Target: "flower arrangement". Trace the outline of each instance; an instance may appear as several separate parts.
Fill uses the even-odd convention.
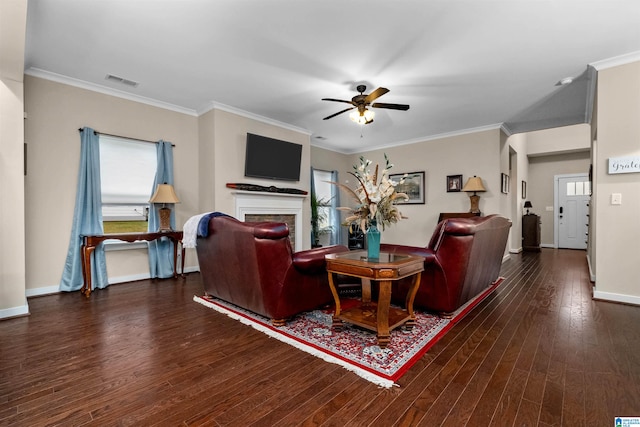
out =
[[[406,219],[398,209],[395,202],[400,199],[410,199],[405,193],[396,192],[395,186],[403,182],[406,175],[398,183],[389,178],[389,171],[393,166],[385,153],[385,167],[382,171],[378,181],[378,165],[374,166],[376,171],[372,174],[369,168],[372,162],[360,155],[360,166],[353,165],[354,172],[348,172],[358,180],[359,186],[354,191],[342,184],[335,183],[345,190],[358,204],[356,208],[340,207],[338,209],[349,212],[349,216],[345,220],[344,225],[350,225],[356,221],[365,233],[369,227],[381,225],[383,230],[392,223],[396,223],[401,219]]]

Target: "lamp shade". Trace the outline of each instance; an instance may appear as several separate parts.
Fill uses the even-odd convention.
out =
[[[156,189],[153,195],[149,201],[151,203],[180,203],[179,199],[175,193],[173,186],[165,183],[166,184],[159,184]]]
[[[468,179],[468,180],[462,189],[462,191],[467,192],[485,192],[486,190],[484,186],[483,187],[482,179],[479,177],[475,176],[473,177]]]
[[[529,201],[525,201],[524,206],[524,208],[531,208],[533,207],[531,202]]]

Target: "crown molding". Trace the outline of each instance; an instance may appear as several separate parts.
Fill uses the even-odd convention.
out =
[[[195,110],[160,101],[111,88],[62,75],[32,67],[25,70],[25,74],[31,76],[64,84],[95,92],[104,94],[168,110],[192,116],[198,116]]]
[[[312,132],[306,129],[272,119],[236,108],[231,106],[216,102],[212,102],[203,109],[198,111],[198,116],[202,115],[212,110],[218,110],[223,111],[257,121],[307,135],[308,136],[312,135]]]
[[[594,67],[598,71],[622,65],[625,65],[634,62],[640,61],[640,51],[635,51],[622,55],[598,61],[588,64]]]
[[[399,146],[425,142],[465,135],[468,134],[501,129],[502,123],[488,125],[449,132],[427,136],[402,141],[394,142],[374,147],[369,147],[365,150],[351,151],[345,154],[356,154],[376,150],[397,147]]]

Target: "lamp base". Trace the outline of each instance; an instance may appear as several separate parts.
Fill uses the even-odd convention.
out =
[[[166,207],[165,207],[158,209],[159,219],[160,219],[159,232],[164,232],[173,231],[171,227],[170,221],[171,209]]]
[[[478,214],[481,212],[479,208],[479,202],[480,196],[479,196],[475,194],[468,197],[470,197],[470,213]]]

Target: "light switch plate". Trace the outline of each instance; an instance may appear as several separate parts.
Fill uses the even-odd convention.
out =
[[[546,211],[550,211],[550,212],[554,210],[554,207],[552,206],[546,206]]]
[[[612,193],[611,196],[611,204],[614,205],[622,205],[621,196],[622,198],[621,193]]]

